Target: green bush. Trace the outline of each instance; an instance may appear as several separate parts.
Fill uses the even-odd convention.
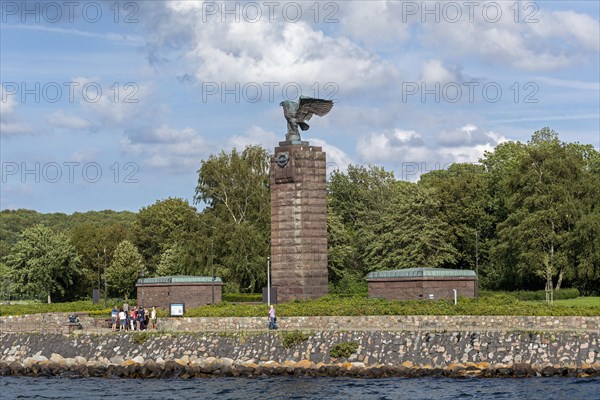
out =
[[[457,305],[450,301],[435,301],[423,300],[401,301],[367,298],[359,296],[345,297],[338,295],[329,295],[317,300],[297,300],[276,305],[277,317],[300,316],[353,316],[376,315],[519,315],[542,316],[600,316],[600,306],[578,306],[550,305],[543,303],[529,303],[518,300],[513,293],[495,292],[482,292],[479,299],[460,298]],[[101,304],[94,305],[89,301],[66,303],[0,306],[0,315],[16,315],[52,312],[87,312],[93,315],[109,316],[112,305],[122,306],[122,302],[115,299],[116,305],[111,302],[105,310]],[[268,317],[268,308],[266,304],[256,304],[223,302],[218,304],[186,309],[186,317]],[[166,312],[160,310],[159,317],[167,316]]]
[[[224,293],[222,296],[222,300],[228,302],[262,302],[262,294],[258,293]]]
[[[525,301],[546,301],[546,294],[545,290],[540,290],[538,291],[521,291],[511,292],[518,300]],[[560,289],[554,291],[554,300],[561,300],[577,298],[580,294],[578,288],[572,288],[568,289]]]
[[[133,340],[136,344],[140,345],[146,342],[150,337],[150,333],[146,331],[142,332],[138,332],[134,335]]]
[[[334,358],[349,358],[352,354],[356,352],[359,346],[357,342],[342,342],[334,345],[330,352],[330,356]]]
[[[366,280],[362,277],[355,277],[346,275],[341,280],[336,283],[330,283],[328,288],[330,294],[350,297],[355,296],[361,296],[366,297],[368,292],[368,285]]]
[[[297,330],[289,331],[290,332],[282,331],[281,334],[282,340],[282,344],[284,348],[288,349],[301,343],[307,340],[311,335]]]

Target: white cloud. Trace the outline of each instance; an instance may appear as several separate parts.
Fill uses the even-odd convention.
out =
[[[159,168],[166,168],[174,171],[185,170],[189,170],[198,167],[201,159],[208,155],[208,147],[206,141],[194,130],[190,128],[186,128],[179,130],[170,127],[165,124],[155,128],[141,128],[127,133],[120,143],[123,152],[141,158],[143,164],[150,167]]]
[[[421,39],[424,44],[452,59],[473,55],[481,58],[490,65],[509,65],[525,70],[538,71],[553,70],[597,59],[600,45],[600,37],[598,33],[598,21],[587,15],[569,11],[523,10],[525,3],[503,2],[481,2],[472,23],[465,16],[455,23],[449,23],[443,20],[439,23],[426,23],[421,25],[422,34]],[[482,17],[485,3],[493,3],[501,8],[502,17],[497,21]],[[514,23],[514,11],[520,7],[519,23]],[[523,23],[526,17],[537,19],[536,23]]]
[[[110,41],[122,45],[127,45],[138,46],[143,44],[143,39],[141,36],[133,35],[127,35],[108,32],[104,33],[100,33],[75,29],[69,29],[53,27],[37,24],[4,24],[2,29],[22,29],[40,31],[47,33],[62,34],[66,35],[83,37],[95,39],[100,39]]]
[[[169,56],[169,51],[185,54],[186,69],[195,76],[197,82],[225,82],[256,83],[273,82],[279,84],[278,91],[287,83],[298,83],[307,93],[309,87],[316,82],[323,86],[329,82],[336,83],[343,92],[384,86],[398,74],[395,66],[344,37],[332,37],[312,27],[306,22],[287,23],[282,17],[271,22],[265,17],[254,23],[242,20],[238,23],[231,21],[223,23],[220,18],[208,18],[205,22],[197,23],[206,17],[202,14],[203,2],[167,2],[166,9],[154,11],[161,14],[161,19],[151,26],[148,47],[153,59],[159,60]]]
[[[325,151],[327,159],[327,168],[329,173],[332,170],[339,170],[343,171],[347,170],[348,166],[354,163],[351,158],[348,154],[338,147],[321,139],[315,138],[310,138],[310,144],[316,146],[322,147],[323,151]]]
[[[357,149],[358,155],[362,161],[371,163],[386,162],[395,162],[403,160],[416,161],[425,160],[428,156],[429,152],[420,134],[414,131],[395,129],[393,130],[387,130],[380,133],[372,133],[369,137],[358,139]]]
[[[482,132],[478,131],[478,127],[469,123],[457,129],[446,131],[444,130],[438,133],[436,137],[436,141],[439,145],[451,147],[468,146],[474,146],[478,145],[491,144],[494,146],[498,143],[499,138],[492,132]]]
[[[353,37],[364,42],[371,48],[398,46],[409,40],[411,35],[409,24],[401,21],[399,17],[401,15],[401,2],[395,1],[380,1],[358,1],[338,3],[340,8],[340,19],[342,31]]]
[[[477,162],[483,155],[485,151],[491,151],[500,143],[507,141],[506,137],[490,131],[481,133],[475,125],[469,123],[450,132],[443,132],[437,135],[437,146],[433,143],[427,143],[419,132],[396,129],[371,134],[368,138],[359,139],[357,149],[362,161],[386,166],[394,170],[397,177],[401,179],[415,180],[421,174],[434,169],[445,168],[452,163],[468,163]]]
[[[577,13],[573,11],[568,10],[566,11],[554,11],[547,13],[542,11],[540,17],[540,23],[531,24],[531,32],[542,39],[555,40],[563,40],[571,46],[576,46],[588,51],[597,53],[600,49],[600,29],[599,22],[589,15]]]
[[[557,78],[546,77],[540,76],[542,77],[536,77],[536,80],[554,86],[564,88],[585,90],[596,91],[600,91],[600,82],[590,82],[575,80],[555,79]]]
[[[34,129],[32,125],[20,122],[20,120],[16,112],[17,104],[14,95],[5,93],[5,88],[0,84],[0,135],[11,135],[32,133]]]
[[[421,75],[420,80],[426,83],[438,83],[442,84],[450,82],[456,82],[458,78],[456,74],[452,72],[445,68],[440,60],[436,59],[432,59],[424,62],[421,68]]]
[[[91,123],[89,120],[76,116],[65,113],[63,110],[59,110],[50,115],[49,122],[53,125],[60,128],[81,129],[86,129],[90,127]]]
[[[241,150],[250,145],[260,145],[270,151],[271,149],[275,147],[282,138],[278,138],[274,132],[266,130],[257,126],[253,126],[243,135],[235,135],[229,139],[229,145],[239,150]]]

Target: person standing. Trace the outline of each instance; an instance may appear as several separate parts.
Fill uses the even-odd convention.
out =
[[[118,315],[120,320],[120,331],[125,331],[126,324],[127,318],[126,313],[121,309]]]
[[[276,324],[276,313],[273,305],[270,306],[269,315],[269,329],[277,329]]]
[[[156,322],[156,308],[157,307],[153,306],[151,311],[150,318],[150,323],[152,331],[157,329]]]
[[[114,306],[111,313],[112,321],[112,331],[115,332],[116,330],[117,320],[118,312],[116,308],[116,306]]]

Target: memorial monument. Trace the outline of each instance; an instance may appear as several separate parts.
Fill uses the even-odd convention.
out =
[[[326,156],[321,147],[310,146],[308,141],[302,141],[298,128],[304,131],[309,129],[307,122],[314,115],[325,116],[333,107],[333,101],[300,96],[299,102],[285,101],[280,104],[283,108],[288,128],[285,141],[280,142],[271,160],[270,173],[271,203],[271,283],[277,294],[277,302],[295,299],[312,299],[324,296],[328,291],[327,251]]]

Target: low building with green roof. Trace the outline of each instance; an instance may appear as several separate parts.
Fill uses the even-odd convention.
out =
[[[454,298],[455,292],[457,296],[473,298],[478,296],[478,280],[474,270],[431,268],[408,268],[395,270],[375,271],[367,274],[368,291],[369,297],[402,300],[412,300],[423,299],[434,300],[445,299],[450,300]]]
[[[209,304],[217,303],[221,302],[223,282],[220,277],[192,276],[179,275],[175,276],[167,276],[138,279],[136,283],[138,305],[143,305],[147,307],[155,306],[158,308],[169,309],[170,304],[184,304],[186,308],[193,308]]]

